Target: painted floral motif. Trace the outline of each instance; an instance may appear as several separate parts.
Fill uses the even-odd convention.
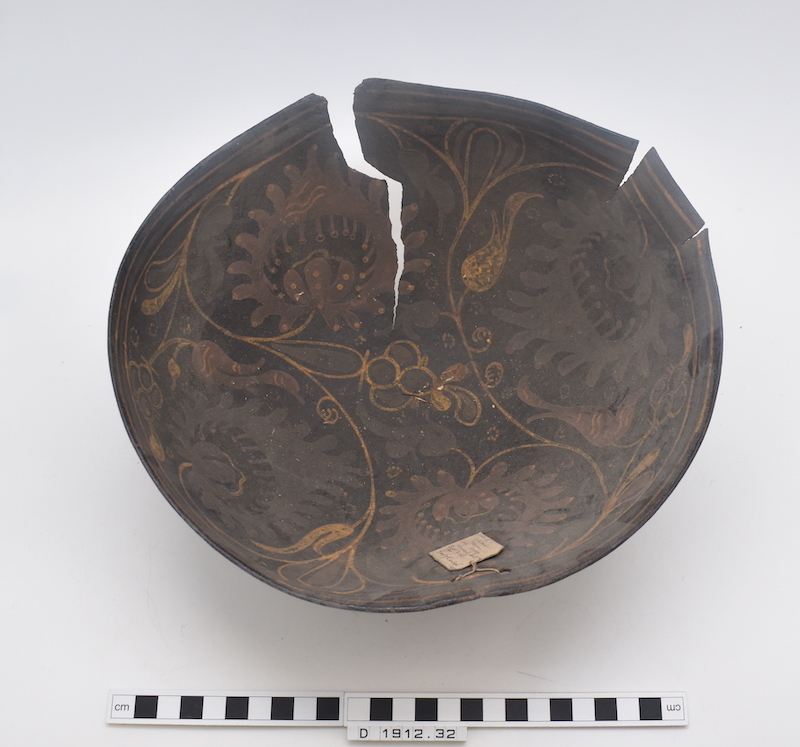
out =
[[[471,390],[457,384],[470,376],[470,368],[464,363],[456,363],[437,376],[428,366],[428,358],[422,354],[418,346],[409,340],[390,344],[381,356],[376,357],[367,363],[364,374],[369,390],[370,401],[381,410],[398,411],[420,402],[427,402],[440,412],[451,413],[458,422],[464,425],[474,425],[480,417],[481,409],[480,400]]]
[[[662,325],[673,328],[677,320],[666,304],[664,288],[655,282],[661,258],[649,249],[647,236],[631,214],[625,212],[619,203],[602,204],[592,195],[587,207],[580,209],[570,202],[560,202],[564,223],[548,222],[543,227],[554,239],[554,247],[535,246],[527,250],[533,268],[520,274],[523,290],[509,290],[508,297],[516,309],[496,308],[493,314],[504,322],[523,328],[508,339],[507,352],[517,353],[536,341],[540,342],[533,356],[534,363],[541,367],[556,359],[558,371],[563,377],[580,368],[587,386],[594,386],[609,372],[618,383],[632,370],[643,376],[648,376],[650,349],[662,355],[666,348],[661,332]]]
[[[688,363],[694,347],[694,335],[692,327],[688,325],[684,329],[684,354],[679,362],[669,367],[663,376],[658,379],[650,394],[650,402],[653,413],[653,423],[663,425],[668,420],[676,417],[682,412],[690,392],[691,380]]]
[[[399,275],[384,183],[349,170],[333,138],[323,99],[311,96],[271,118],[211,156],[182,180],[145,223],[127,257],[127,273],[116,290],[112,337],[116,384],[124,416],[148,467],[177,509],[221,551],[278,588],[334,606],[381,611],[420,609],[477,596],[536,588],[596,559],[628,537],[659,506],[695,449],[708,418],[719,357],[713,278],[701,224],[655,155],[620,186],[634,149],[633,141],[536,105],[489,96],[367,80],[356,95],[356,117],[366,159],[404,187],[399,221],[404,264]],[[428,551],[478,532],[502,535],[504,552],[487,562],[513,571],[461,580],[431,560]]]
[[[331,510],[337,511],[343,520],[356,515],[358,510],[353,492],[363,485],[363,472],[353,465],[354,454],[337,454],[338,441],[334,436],[312,439],[307,425],[290,425],[287,410],[264,411],[258,400],[237,406],[232,394],[224,394],[215,405],[200,394],[188,399],[182,407],[171,409],[169,427],[180,481],[189,495],[197,500],[231,532],[242,538],[269,544],[290,544],[303,532],[309,515],[325,515]],[[261,517],[254,524],[253,517]]]
[[[234,288],[233,297],[238,300],[254,299],[257,303],[251,314],[251,323],[255,328],[271,317],[278,317],[280,332],[289,331],[298,320],[319,312],[329,328],[337,332],[344,324],[355,330],[360,329],[362,316],[386,314],[386,301],[379,298],[393,292],[397,265],[395,248],[385,207],[386,198],[385,185],[377,180],[369,180],[331,158],[323,169],[317,164],[317,148],[313,145],[308,152],[305,169],[287,166],[285,172],[290,184],[288,195],[279,184],[270,184],[266,191],[270,209],[254,208],[248,215],[258,226],[257,233],[239,233],[235,242],[250,255],[250,259],[233,262],[228,269],[230,274],[247,276],[249,281]],[[363,182],[369,183],[366,195],[362,189]]]
[[[396,423],[386,423],[374,415],[363,405],[359,405],[356,410],[357,417],[371,433],[386,441],[384,446],[387,457],[398,459],[415,452],[424,457],[441,457],[456,447],[457,439],[451,430],[429,419],[407,425]]]
[[[519,382],[517,392],[520,400],[540,411],[527,418],[526,422],[530,423],[535,420],[549,418],[558,420],[569,425],[581,434],[588,442],[597,447],[608,447],[619,443],[625,436],[633,423],[636,410],[636,405],[642,392],[631,394],[626,392],[623,397],[619,398],[608,407],[562,406],[548,402],[536,394],[528,377],[524,376]]]
[[[453,475],[445,470],[438,470],[434,481],[423,475],[412,475],[409,489],[387,491],[386,496],[396,503],[381,508],[380,513],[386,518],[378,524],[377,530],[385,536],[384,547],[398,549],[404,557],[410,558],[477,531],[488,531],[506,521],[524,516],[526,531],[535,534],[549,534],[568,517],[573,498],[565,493],[565,486],[556,484],[556,474],[540,474],[534,464],[510,473],[507,462],[497,462],[485,477],[462,487]]]

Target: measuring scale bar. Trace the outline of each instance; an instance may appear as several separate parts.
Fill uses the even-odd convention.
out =
[[[156,724],[254,726],[346,726],[350,741],[465,741],[467,727],[563,727],[682,726],[689,724],[685,693],[560,694],[526,693],[357,693],[325,692],[307,693],[265,692],[166,692],[155,694],[133,694],[121,690],[109,693],[107,721],[112,724]]]
[[[307,726],[343,726],[341,707],[343,699],[342,692],[300,693],[272,692],[167,692],[135,695],[121,691],[110,692],[107,723],[144,724],[148,723],[192,725]]]
[[[344,723],[349,728],[375,726],[382,730],[391,725],[412,723],[418,726],[508,727],[643,726],[675,726],[688,724],[685,693],[607,694],[490,694],[483,693],[441,694],[389,694],[345,693],[346,712]]]

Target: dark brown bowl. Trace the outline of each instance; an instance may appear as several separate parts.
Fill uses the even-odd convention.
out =
[[[333,138],[324,99],[311,95],[251,129],[201,162],[159,202],[133,239],[119,271],[111,306],[110,357],[117,397],[130,436],[151,475],[172,505],[217,550],[264,581],[299,597],[332,606],[381,612],[417,610],[541,587],[582,569],[614,549],[652,516],[688,468],[710,420],[722,360],[720,310],[706,234],[701,220],[652,150],[621,187],[636,142],[537,104],[491,95],[368,79],[356,92],[355,113],[367,160],[403,185],[402,232],[406,258],[399,283],[384,184],[348,169]],[[478,564],[479,574],[448,571],[428,555],[431,550],[482,532],[504,545],[502,553]]]

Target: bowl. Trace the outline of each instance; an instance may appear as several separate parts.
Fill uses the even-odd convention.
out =
[[[366,160],[402,185],[402,266],[392,236],[386,184],[349,169],[333,137],[324,98],[310,95],[252,128],[199,163],[154,207],[127,250],[116,280],[110,314],[110,361],[116,396],[130,437],[150,475],[177,512],[218,551],[267,583],[298,597],[331,606],[384,613],[425,609],[482,597],[527,591],[562,579],[607,555],[649,519],[679,482],[701,443],[712,411],[721,365],[721,313],[704,223],[652,149],[625,181],[637,142],[541,105],[502,96],[369,79],[354,94],[357,125]]]

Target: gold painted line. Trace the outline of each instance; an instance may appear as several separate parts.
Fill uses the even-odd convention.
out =
[[[283,120],[268,131],[261,134],[249,143],[248,149],[268,138],[298,119],[317,109],[326,108],[326,102],[316,102],[306,107],[287,120]],[[227,158],[216,165],[199,179],[174,198],[172,204],[178,201],[189,191],[203,181],[210,177],[221,168],[237,158],[240,152],[238,147]],[[224,148],[229,144],[235,147],[235,141],[247,133],[245,132],[236,136],[233,140],[220,147]],[[314,132],[318,132],[324,129],[333,129],[329,121],[328,124],[316,129]],[[279,112],[272,116],[279,116]],[[206,157],[213,156],[213,152]],[[304,138],[297,142],[302,142]]]
[[[640,203],[658,226],[671,246],[676,250],[678,249],[678,245],[673,240],[669,232],[665,228],[653,210],[645,199],[641,191],[636,183],[631,180],[631,185],[639,199]]]
[[[204,203],[209,201],[232,183],[251,175],[269,163],[284,155],[297,146],[326,129],[330,129],[330,124],[307,133],[302,139],[296,141],[262,161],[241,171],[216,187],[212,192],[196,202],[183,213],[179,218],[174,221],[172,226],[168,232],[159,242],[151,256],[156,254],[175,229],[195,210]],[[170,209],[177,203],[179,198],[177,198],[164,207],[159,216],[153,218],[152,225],[157,224]],[[183,194],[207,179],[211,175],[210,173],[200,178],[190,187],[185,190]],[[138,256],[144,242],[139,241],[138,251],[134,256]]]
[[[677,460],[671,461],[683,438],[690,412],[689,411],[697,381],[693,378],[689,386],[686,406],[681,424],[670,449],[661,461],[662,466],[657,470],[653,481],[660,478],[661,488],[657,494],[644,504],[640,504],[640,509],[635,515],[633,521],[638,520],[664,493],[670,484],[672,484],[671,494],[677,485],[675,478],[678,473],[684,473],[689,466],[684,464],[685,455],[692,450],[696,433],[705,416],[707,405],[707,397],[704,409],[699,418],[695,418],[696,425],[682,449]],[[607,518],[611,513],[605,513],[579,538],[566,547],[547,556],[542,559],[550,559],[564,552],[576,549],[590,537],[595,531],[607,529],[609,525]],[[680,252],[673,242],[667,237],[672,245],[675,254],[681,267],[681,272],[686,288],[690,287]],[[691,309],[693,330],[698,329],[694,295],[690,293],[689,298]],[[611,537],[603,547],[613,544],[620,535],[625,539],[629,536],[621,529]],[[653,513],[663,504],[669,494],[662,496]],[[712,376],[708,375],[706,385],[707,391]],[[646,202],[642,198],[642,204],[653,214]]]
[[[397,137],[396,131],[402,133],[418,142],[436,155],[451,171],[462,193],[462,202],[466,211],[469,203],[468,189],[465,182],[454,161],[446,153],[442,151],[413,131],[390,122],[374,117],[367,117],[382,126],[386,129],[398,139],[398,143],[402,148],[402,144]],[[446,142],[449,130],[445,137]]]
[[[532,127],[526,127],[519,125],[514,125],[519,129],[527,133],[532,133],[546,140],[551,141],[600,165],[620,175],[620,181],[624,175],[625,170],[608,163],[600,158],[590,154],[578,146],[546,133]],[[371,120],[385,124],[387,120],[418,120],[424,118],[414,115],[395,115],[384,113],[368,114],[364,113],[360,115],[363,119]],[[510,127],[506,123],[479,118],[449,117],[444,117],[438,119],[455,123],[470,121],[487,126],[495,126]],[[630,153],[629,163],[633,157],[634,151],[626,151]],[[436,117],[424,117],[425,119],[437,119]]]
[[[684,445],[678,459],[671,465],[665,475],[661,476],[661,488],[656,496],[646,503],[640,506],[640,510],[635,515],[634,520],[636,520],[652,506],[659,496],[663,494],[670,483],[674,483],[670,493],[677,487],[676,475],[681,472],[685,473],[689,466],[683,463],[685,456],[693,449],[694,437],[705,416],[706,402],[700,417],[694,419],[695,423],[692,434],[689,434],[689,439]],[[675,437],[672,447],[662,461],[662,466],[656,473],[657,478],[669,464],[684,435],[689,417],[690,406],[696,386],[696,380],[692,378],[687,397],[687,403],[681,425]],[[690,292],[689,297],[692,313],[692,327],[697,331],[697,322],[694,297]],[[686,278],[686,273],[682,258],[676,246],[675,253],[680,265],[684,281],[688,289],[689,284]],[[669,494],[662,497],[655,511],[665,501]],[[706,390],[712,377],[708,375],[706,383]],[[615,538],[623,534],[622,530],[613,536]]]
[[[364,454],[370,481],[370,497],[369,504],[359,520],[354,523],[354,528],[364,523],[362,530],[347,546],[338,552],[339,555],[350,547],[359,544],[372,522],[377,505],[374,469],[369,451],[363,437],[349,413],[333,395],[311,373],[286,356],[262,344],[251,342],[257,347],[281,358],[306,376],[338,406],[355,434]],[[181,480],[179,493],[185,496],[187,503],[182,504],[183,508],[179,509],[177,502],[174,504],[179,513],[193,518],[193,523],[197,526],[205,525],[215,536],[226,538],[228,547],[234,546],[254,557],[279,562],[281,558],[273,558],[259,553],[228,534],[218,526],[210,522],[209,518],[201,511]],[[227,335],[238,339],[242,339],[221,327],[203,313],[192,296],[184,275],[184,286],[190,301],[202,318]],[[154,468],[160,472],[166,484],[178,487],[159,462]],[[233,552],[222,546],[220,540],[214,542],[209,536],[209,541],[225,555],[233,557]],[[148,421],[143,421],[138,407],[133,407],[141,424],[149,425]],[[322,556],[308,561],[295,561],[299,563],[323,560],[331,556]],[[289,565],[296,564],[290,561]]]
[[[485,93],[464,90],[451,93],[440,94],[432,91],[420,91],[402,92],[415,97],[462,102],[466,98],[475,103],[495,109],[523,114],[529,114],[530,105],[547,109],[557,114],[549,114],[540,110],[535,113],[551,122],[569,127],[579,132],[585,132],[589,137],[620,151],[627,151],[627,147],[596,134],[586,132],[580,129],[581,125],[588,125],[599,130],[605,129],[574,116],[545,105],[518,99],[518,104],[502,101],[486,101],[480,99]],[[464,119],[464,117],[446,116],[428,116],[424,114],[395,114],[387,112],[374,113],[378,114],[405,118],[444,119]],[[610,134],[630,140],[634,139],[623,135],[607,130]],[[499,94],[487,94],[505,98],[514,98],[503,96]],[[369,113],[357,111],[356,115]],[[564,122],[561,117],[569,121]],[[465,118],[472,120],[471,116]],[[396,89],[393,93],[400,91]]]
[[[149,253],[150,260],[157,255],[163,245],[194,211],[232,183],[240,181],[269,163],[284,155],[293,148],[331,126],[327,125],[309,133],[299,140],[261,162],[240,172],[215,189],[212,193],[195,203],[173,222],[167,233]],[[118,300],[118,304],[114,309],[120,309],[119,305],[130,292],[131,297],[135,294],[135,290],[144,280],[146,269],[137,276],[134,290],[129,291],[128,287],[135,280],[129,272],[122,277],[123,282],[115,296]],[[134,252],[128,257],[127,251],[123,259],[123,265],[130,266],[143,253],[148,243],[147,238],[149,230],[147,235],[137,242]],[[117,316],[114,332],[115,341],[121,336],[121,330],[129,328],[132,306],[129,302],[126,308],[126,314],[124,318]],[[175,200],[163,209],[159,215],[150,222],[150,229],[157,225],[174,206]],[[119,342],[115,342],[115,348],[119,346]],[[128,340],[126,334],[123,339]]]
[[[690,220],[682,209],[674,199],[672,195],[655,172],[650,162],[645,157],[644,163],[647,170],[655,182],[661,189],[662,194],[664,194],[675,211],[684,221],[691,230],[695,233],[699,231],[703,224],[697,229],[694,228],[694,223]]]

